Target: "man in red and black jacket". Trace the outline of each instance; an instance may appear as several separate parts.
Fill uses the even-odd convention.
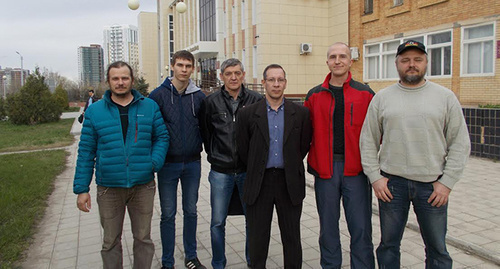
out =
[[[351,78],[350,68],[353,62],[350,53],[350,49],[345,43],[335,43],[329,47],[326,62],[331,72],[327,76],[323,83],[311,89],[306,98],[304,105],[310,109],[310,115],[313,128],[313,136],[310,150],[308,156],[308,172],[315,176],[315,188],[317,207],[320,220],[320,236],[319,240],[321,256],[321,268],[340,268],[342,264],[342,252],[339,232],[340,202],[342,198],[346,219],[351,238],[351,268],[374,268],[371,219],[371,187],[367,178],[362,169],[359,146],[360,133],[369,104],[375,94],[368,86],[356,81]]]

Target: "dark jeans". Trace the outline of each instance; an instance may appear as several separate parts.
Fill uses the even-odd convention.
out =
[[[371,218],[372,214],[371,199],[372,191],[367,177],[363,174],[355,176],[344,176],[344,161],[337,161],[333,163],[333,169],[334,173],[331,179],[327,179],[315,178],[315,186],[316,200],[320,223],[320,234],[319,241],[321,257],[320,263],[323,268],[341,268],[342,262],[342,253],[339,230],[340,208],[340,201],[342,200],[348,228],[351,239],[350,244],[350,260],[351,268],[374,268],[374,256],[373,251]]]
[[[175,241],[175,218],[177,211],[177,193],[179,181],[181,183],[182,195],[183,223],[183,242],[185,255],[185,259],[190,260],[197,257],[197,244],[196,240],[197,222],[197,204],[201,173],[201,163],[199,159],[195,161],[186,163],[166,163],[158,174],[158,186],[160,199],[161,211],[160,229],[162,245],[162,266],[172,267],[175,263],[174,257]]]
[[[379,200],[381,236],[381,242],[376,252],[379,268],[384,269],[395,268],[400,269],[400,246],[408,216],[410,205],[412,203],[419,224],[421,235],[425,244],[426,260],[426,268],[432,268],[441,269],[452,268],[452,260],[446,248],[445,240],[447,229],[447,204],[440,207],[433,207],[427,200],[433,191],[433,187],[432,183],[425,183],[409,180],[405,178],[391,175],[383,174],[389,178],[388,187],[394,198],[388,203]]]
[[[239,190],[240,200],[243,193],[243,187],[246,174],[245,172],[236,174],[226,174],[211,170],[208,177],[210,184],[211,216],[210,233],[211,231],[212,259],[211,265],[215,269],[225,268],[227,261],[225,254],[225,228],[229,205],[235,184]],[[248,264],[250,260],[248,252],[248,237],[247,235],[246,244],[246,249],[245,254]],[[243,206],[244,212],[245,210],[245,206]]]

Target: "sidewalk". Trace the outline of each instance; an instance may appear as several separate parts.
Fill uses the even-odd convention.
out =
[[[500,268],[500,181],[500,164],[481,159],[471,158],[468,164],[463,178],[455,187],[451,195],[448,221],[449,251],[454,261],[454,268]],[[102,268],[100,253],[102,235],[97,208],[95,184],[91,186],[92,208],[90,213],[80,212],[76,207],[76,196],[72,192],[72,186],[79,136],[76,143],[67,149],[70,154],[67,163],[68,168],[56,179],[54,192],[48,200],[48,207],[23,264],[21,268]],[[307,188],[307,194],[304,203],[301,222],[302,226],[303,268],[320,268],[318,243],[319,225],[313,188]],[[198,206],[198,256],[202,263],[210,268],[211,253],[210,234],[210,198],[208,178],[209,165],[204,154],[202,160],[202,174]],[[240,216],[232,216],[227,218],[226,231],[226,244],[227,268],[246,268],[244,257],[244,218]],[[417,222],[410,211],[410,228],[406,228],[401,248],[402,252],[401,260],[404,268],[424,268],[424,249],[422,240],[417,230],[412,229]],[[273,220],[272,235],[267,268],[283,268],[282,248],[276,216]],[[161,268],[161,245],[159,228],[160,214],[159,198],[156,198],[153,218],[152,235],[156,249],[152,268]],[[181,202],[179,198],[176,222],[176,249],[175,256],[177,268],[183,268],[182,223]],[[131,268],[133,239],[130,229],[130,221],[126,216],[122,241],[123,247],[125,268]],[[341,238],[343,253],[343,268],[349,268],[349,239],[344,217],[341,216]],[[373,241],[376,248],[380,239],[378,215],[373,215]],[[313,184],[313,177],[308,174],[307,179],[309,185]],[[483,260],[480,256],[490,258],[490,261]],[[374,200],[374,210],[378,207]],[[458,246],[466,248],[461,250]]]

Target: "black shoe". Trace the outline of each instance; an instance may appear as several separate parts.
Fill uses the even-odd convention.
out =
[[[175,269],[175,267],[174,266],[168,267],[166,266],[162,266],[161,269]]]
[[[185,264],[186,268],[191,269],[205,269],[207,268],[203,265],[201,263],[198,258],[195,258],[191,260],[185,260]]]

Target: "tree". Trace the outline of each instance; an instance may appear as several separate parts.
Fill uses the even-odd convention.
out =
[[[5,108],[6,104],[5,98],[4,100],[1,96],[0,98],[0,120],[4,120],[6,117],[6,112]]]
[[[62,110],[66,110],[69,108],[69,104],[68,93],[63,87],[62,84],[58,84],[58,85],[55,90],[54,95],[56,102],[62,109]]]
[[[56,100],[45,83],[45,77],[40,73],[39,68],[36,68],[35,72],[28,77],[25,85],[16,93],[9,96],[7,100],[7,114],[11,122],[15,124],[24,124],[28,125],[42,123],[58,121],[62,113],[62,109],[59,105],[55,105]]]
[[[141,93],[142,95],[147,97],[149,94],[148,90],[149,86],[149,84],[145,81],[144,77],[140,76],[142,77],[137,78],[134,83],[133,88]]]

